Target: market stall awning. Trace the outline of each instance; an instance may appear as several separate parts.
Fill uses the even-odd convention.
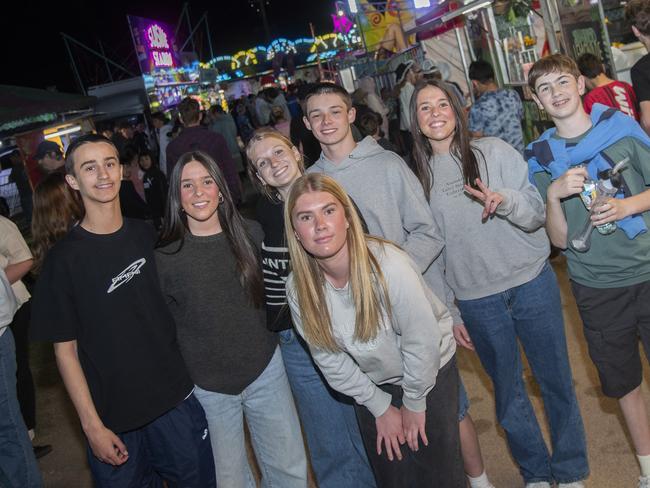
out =
[[[86,109],[95,105],[96,97],[65,93],[32,88],[7,85],[0,85],[0,133],[5,133],[36,124],[49,123],[57,119],[58,115],[62,113]]]

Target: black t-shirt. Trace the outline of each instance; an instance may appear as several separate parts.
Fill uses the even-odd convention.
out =
[[[638,102],[650,101],[650,54],[646,54],[632,67],[631,72],[632,83],[636,96]]]
[[[153,218],[162,218],[164,215],[168,188],[166,178],[163,172],[156,167],[152,167],[148,170],[144,172],[143,183],[146,201]]]
[[[133,219],[146,220],[152,218],[151,211],[148,205],[141,197],[130,180],[122,180],[119,193],[120,199],[120,206],[123,217]]]
[[[261,252],[265,291],[265,297],[267,312],[267,329],[278,332],[292,327],[291,315],[286,302],[286,294],[285,285],[290,271],[289,266],[289,256],[284,229],[284,202],[274,203],[264,196],[261,196],[258,201],[256,212],[256,219],[261,223],[264,234]]]
[[[267,328],[272,331],[277,332],[291,328],[293,325],[289,308],[286,299],[286,283],[290,270],[290,258],[287,245],[284,224],[284,202],[273,202],[263,195],[258,200],[256,211],[256,220],[261,224],[264,234],[261,251],[262,265],[264,280],[267,315]],[[364,218],[355,202],[351,199],[359,217],[364,233],[368,233],[367,225]]]
[[[191,392],[193,386],[180,353],[175,333],[175,326],[160,289],[153,251],[156,235],[147,223],[125,219],[123,227],[114,233],[103,235],[91,233],[76,225],[48,254],[37,282],[33,300],[31,330],[33,339],[51,342],[77,341],[79,359],[95,406],[102,421],[110,429],[118,433],[140,428],[176,406]]]

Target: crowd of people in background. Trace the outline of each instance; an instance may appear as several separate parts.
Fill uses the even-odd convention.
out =
[[[163,480],[174,486],[248,488],[256,483],[247,455],[244,431],[246,423],[264,486],[307,487],[310,464],[320,488],[392,487],[495,488],[487,476],[466,390],[456,364],[457,346],[475,351],[493,385],[497,418],[526,488],[583,488],[589,475],[588,447],[569,363],[558,283],[549,259],[552,245],[564,251],[590,357],[597,369],[603,394],[618,401],[640,467],[639,488],[650,488],[650,423],[640,389],[642,374],[639,341],[650,351],[650,136],[650,54],[632,68],[632,85],[611,79],[597,56],[586,53],[576,60],[556,53],[534,62],[527,81],[534,101],[555,125],[526,146],[522,129],[523,106],[518,92],[499,86],[492,65],[479,59],[468,68],[475,101],[451,80],[442,62],[409,60],[397,66],[394,88],[378,88],[373,77],[362,78],[353,94],[333,83],[295,84],[284,90],[274,87],[207,109],[191,96],[181,101],[171,119],[159,112],[137,122],[122,121],[74,139],[64,154],[56,142],[42,141],[34,155],[45,178],[32,191],[18,150],[6,156],[26,220],[31,227],[31,249],[8,215],[0,216],[0,414],[0,486],[42,487],[36,459],[53,448],[35,445],[35,392],[28,359],[28,339],[53,342],[58,367],[86,437],[90,468],[96,486],[157,486]],[[548,447],[523,382],[520,344],[540,388],[551,436]],[[613,198],[584,202],[585,184],[604,179],[621,160],[625,165]],[[650,2],[631,0],[625,9],[635,35],[650,49]],[[586,250],[572,243],[586,222],[596,229]],[[37,279],[31,295],[23,281],[31,275]]]

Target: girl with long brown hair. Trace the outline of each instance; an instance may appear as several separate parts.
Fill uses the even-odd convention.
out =
[[[549,245],[544,227],[545,213],[542,198],[528,179],[528,167],[518,151],[500,139],[489,137],[471,140],[464,111],[447,85],[441,81],[427,80],[417,86],[411,101],[410,112],[415,148],[416,173],[428,198],[434,218],[446,241],[442,258],[446,266],[445,276],[456,297],[464,324],[454,324],[454,335],[459,345],[476,351],[494,386],[498,419],[506,434],[511,452],[527,485],[543,488],[557,482],[560,487],[578,487],[588,474],[584,430],[574,390],[566,343],[559,291],[555,275],[548,261]],[[522,346],[541,390],[550,427],[553,452],[549,454],[523,382],[519,342]]]
[[[309,345],[313,358],[332,387],[355,400],[361,432],[379,487],[422,487],[459,488],[465,486],[458,429],[458,374],[455,362],[455,346],[451,330],[452,320],[449,311],[427,287],[417,266],[409,256],[390,242],[365,235],[358,216],[349,197],[333,179],[322,174],[312,173],[302,177],[293,184],[285,206],[285,227],[293,271],[287,282],[287,296],[295,327]]]
[[[32,241],[31,247],[34,259],[34,263],[31,272],[37,274],[44,260],[47,251],[59,240],[66,235],[72,226],[83,218],[84,212],[83,205],[77,192],[71,189],[65,180],[65,174],[57,172],[50,174],[37,185],[33,194]]]
[[[251,438],[265,486],[305,488],[307,484],[307,464],[300,426],[275,334],[267,330],[263,296],[263,282],[259,259],[259,249],[263,235],[258,223],[243,219],[236,208],[223,175],[216,162],[204,152],[196,151],[181,155],[171,174],[165,220],[156,256],[162,289],[176,322],[178,342],[195,387],[194,394],[205,410],[213,451],[218,485],[236,488],[252,488],[256,484],[248,462],[244,439],[244,418],[251,433]]]

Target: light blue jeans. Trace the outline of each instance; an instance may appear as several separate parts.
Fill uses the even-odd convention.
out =
[[[482,364],[494,385],[497,418],[506,433],[509,447],[526,483],[541,481],[567,483],[585,479],[589,472],[583,424],[575,394],[566,342],[559,290],[554,272],[548,262],[537,277],[524,284],[490,296],[472,300],[459,300],[458,305],[463,319]],[[535,378],[540,388],[551,433],[552,455],[548,452],[522,378],[522,362],[519,349],[521,343]]]
[[[337,393],[329,387],[314,363],[304,342],[295,333],[293,329],[280,331],[280,345],[287,373],[294,395],[306,437],[313,469],[320,488],[374,488],[376,484],[365,450],[352,400]]]
[[[215,463],[218,487],[233,488],[255,488],[256,484],[247,459],[244,432],[244,416],[249,429],[253,446],[262,476],[262,487],[305,488],[307,484],[307,461],[298,417],[282,360],[279,346],[268,365],[259,377],[238,395],[230,395],[207,391],[196,386],[194,394],[204,409],[208,425]]]
[[[10,328],[6,327],[0,338],[0,480],[2,485],[8,481],[13,488],[42,488],[43,483],[30,439],[20,411],[16,388],[16,364],[14,339]]]

